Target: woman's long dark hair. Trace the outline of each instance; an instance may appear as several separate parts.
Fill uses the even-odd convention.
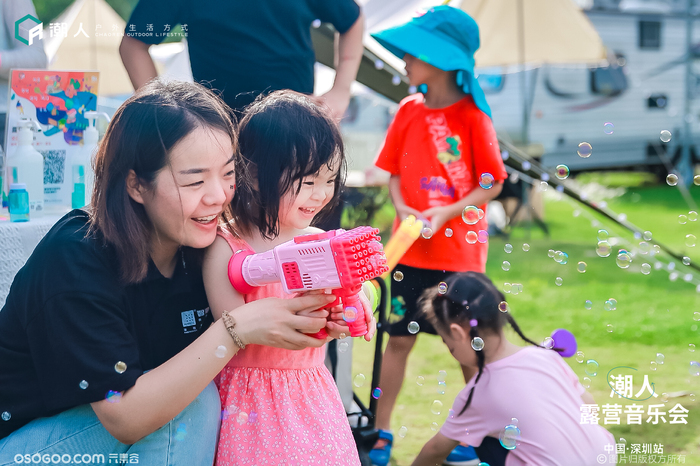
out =
[[[293,91],[284,90],[273,92],[266,96],[261,96],[246,109],[239,128],[239,142],[243,163],[236,165],[236,191],[232,203],[231,215],[236,230],[249,234],[254,230],[260,231],[262,236],[269,239],[278,236],[280,200],[288,191],[300,192],[302,180],[317,173],[324,165],[333,170],[339,170],[332,199],[314,219],[314,223],[321,221],[338,203],[346,169],[345,154],[340,130],[327,111],[307,96]]]
[[[197,127],[218,130],[230,136],[234,154],[238,155],[235,122],[230,110],[218,96],[200,84],[155,79],[141,88],[117,109],[97,151],[95,162],[95,180],[90,212],[90,232],[98,232],[115,248],[119,262],[120,276],[125,283],[135,283],[144,279],[147,273],[153,227],[142,205],[132,200],[127,191],[126,181],[130,171],[134,170],[140,182],[147,186],[152,184],[158,172],[169,164],[169,151]],[[237,156],[233,161],[238,165],[239,161]]]
[[[443,333],[450,334],[450,324],[455,323],[468,330],[472,341],[479,336],[479,331],[489,330],[494,333],[498,333],[506,324],[510,324],[514,331],[525,341],[535,346],[542,347],[525,336],[514,319],[508,311],[502,312],[507,308],[505,304],[505,296],[497,289],[486,275],[474,272],[466,272],[452,274],[444,282],[447,287],[446,292],[442,293],[439,285],[425,290],[420,299],[420,307],[422,312],[435,328]],[[466,403],[459,414],[463,414],[470,405],[475,387],[482,375],[484,368],[485,357],[483,350],[475,351],[477,356],[478,372],[474,384],[471,389]],[[469,325],[472,318],[477,320],[477,326]]]

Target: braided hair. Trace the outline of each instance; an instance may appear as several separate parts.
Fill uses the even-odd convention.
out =
[[[472,347],[479,336],[479,331],[488,330],[497,333],[508,323],[525,342],[538,347],[543,347],[524,335],[515,320],[507,310],[505,303],[505,297],[484,274],[473,272],[451,274],[445,281],[447,288],[444,292],[444,285],[433,287],[425,290],[419,301],[421,310],[425,317],[438,329],[444,333],[450,333],[450,324],[455,323],[465,328],[469,327],[469,335],[472,340]],[[466,404],[459,414],[463,414],[470,405],[475,387],[482,375],[485,364],[484,351],[475,348],[478,366],[478,371],[474,384],[470,391]],[[552,348],[557,351],[563,350],[558,348]]]

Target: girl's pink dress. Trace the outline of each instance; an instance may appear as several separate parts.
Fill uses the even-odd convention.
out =
[[[236,354],[220,374],[219,389],[222,407],[222,421],[216,465],[303,466],[310,465],[360,465],[358,454],[338,390],[330,373],[324,365],[325,347],[295,351],[251,344]],[[257,288],[253,293],[244,296],[245,303],[268,297],[292,297],[285,294],[280,283]],[[241,249],[250,249],[245,242],[225,230],[220,230],[219,235],[226,239],[234,252]]]

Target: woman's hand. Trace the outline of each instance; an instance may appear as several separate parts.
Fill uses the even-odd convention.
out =
[[[273,298],[267,298],[248,303],[229,312],[234,318],[236,323],[235,329],[244,344],[256,344],[294,350],[323,346],[326,340],[320,340],[307,335],[316,333],[326,326],[326,318],[329,312],[319,309],[328,305],[336,299],[334,295],[316,294],[289,299]]]

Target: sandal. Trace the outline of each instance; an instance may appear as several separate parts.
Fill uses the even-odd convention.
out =
[[[391,450],[393,442],[393,434],[389,431],[379,429],[379,439],[372,450],[370,451],[369,456],[373,466],[386,466],[389,464],[389,460],[391,456]]]

